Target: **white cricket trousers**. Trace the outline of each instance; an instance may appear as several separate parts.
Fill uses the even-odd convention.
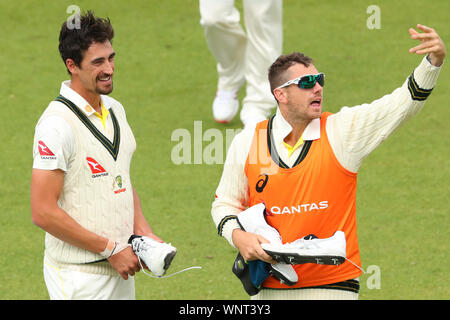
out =
[[[240,118],[245,124],[245,119],[262,117],[266,118],[271,115],[272,110],[276,105],[276,101],[271,93],[268,78],[268,68],[282,53],[282,0],[243,0],[244,21],[246,33],[240,23],[240,14],[234,5],[234,0],[200,0],[201,25],[203,26],[207,44],[217,62],[218,84],[218,90],[237,90],[246,82],[246,95],[243,100]]]
[[[44,278],[48,291],[51,300],[135,300],[135,286],[134,277],[130,277],[126,281],[120,276],[114,276],[86,273],[55,266],[54,264],[44,257]]]
[[[289,289],[281,290],[267,289],[263,289],[256,295],[251,297],[251,300],[358,300],[359,294],[354,292],[346,291],[342,290],[330,289],[311,288],[309,289]]]

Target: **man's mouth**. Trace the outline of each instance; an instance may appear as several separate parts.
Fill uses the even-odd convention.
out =
[[[322,99],[323,98],[317,98],[313,100],[312,101],[310,104],[312,107],[321,107]]]
[[[110,82],[112,80],[112,76],[110,75],[108,76],[106,76],[98,77],[98,80],[104,82]]]

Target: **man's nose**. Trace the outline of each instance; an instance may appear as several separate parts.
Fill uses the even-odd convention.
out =
[[[323,88],[319,83],[318,81],[317,81],[314,86],[313,88],[313,92],[315,93],[322,92]]]
[[[106,75],[107,74],[112,75],[114,71],[114,63],[112,62],[107,61],[105,64],[105,67],[103,71]]]

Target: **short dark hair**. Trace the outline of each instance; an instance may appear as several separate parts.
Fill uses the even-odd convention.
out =
[[[313,63],[313,59],[307,56],[302,53],[295,52],[286,55],[282,55],[276,59],[274,63],[270,66],[269,70],[268,75],[271,91],[273,94],[273,90],[284,83],[290,79],[286,79],[286,71],[293,65],[297,63],[302,64],[306,67]]]
[[[88,11],[87,13],[80,15],[79,25],[75,26],[68,26],[68,21],[65,21],[62,25],[59,37],[59,51],[62,59],[65,65],[67,59],[72,59],[78,67],[80,66],[84,53],[90,46],[94,42],[102,43],[108,40],[111,42],[114,35],[114,31],[109,18],[102,18],[96,17],[92,11]]]

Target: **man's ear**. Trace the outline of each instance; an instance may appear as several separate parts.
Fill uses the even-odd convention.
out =
[[[67,59],[66,59],[65,63],[68,70],[71,74],[76,74],[79,68],[76,64],[74,60],[69,58]]]
[[[288,101],[285,93],[284,90],[280,89],[274,89],[273,94],[278,102],[279,103],[286,104]]]

